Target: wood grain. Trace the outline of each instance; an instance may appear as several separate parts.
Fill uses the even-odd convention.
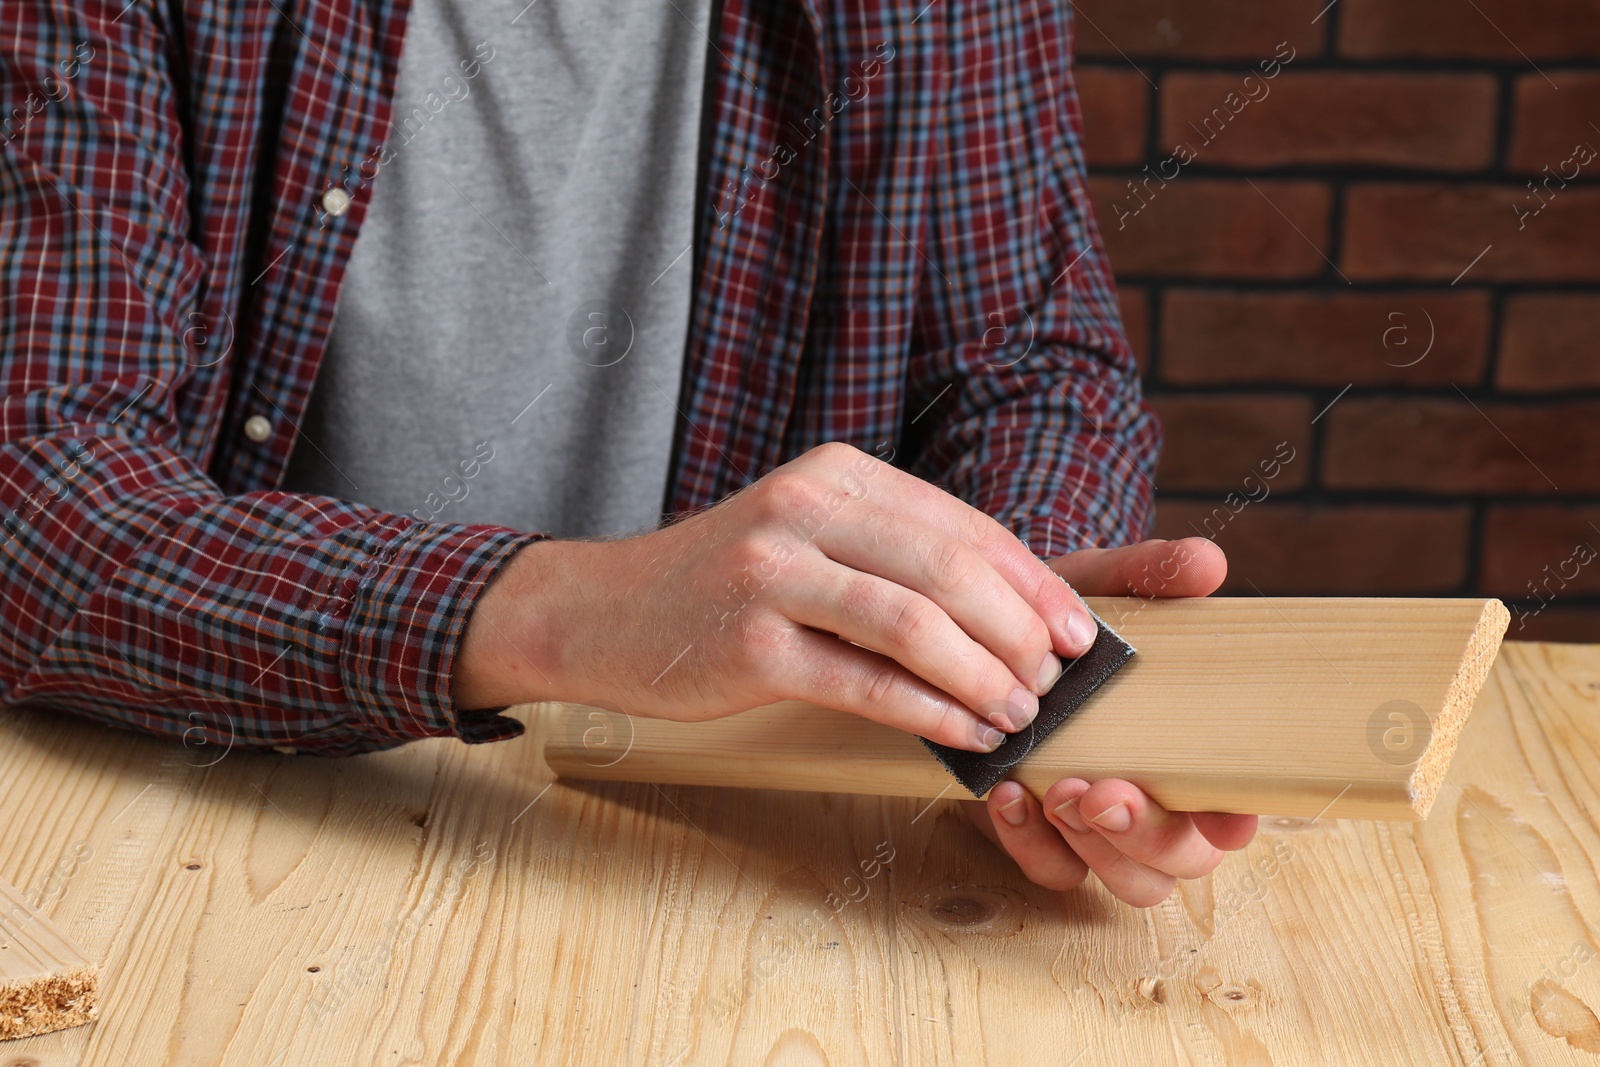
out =
[[[588,1064],[1069,1065],[1593,1065],[1600,1036],[1596,928],[1600,921],[1600,648],[1507,644],[1467,725],[1431,818],[1423,823],[1272,819],[1248,849],[1154,910],[1134,911],[1092,885],[1064,895],[1031,887],[946,800],[605,783],[554,783],[539,758],[555,709],[523,708],[527,737],[486,747],[436,741],[346,761],[225,752],[226,722],[204,749],[165,745],[45,713],[0,713],[0,871],[102,966],[103,1001],[96,1023],[0,1046],[0,1067],[69,1065]]]
[[[1421,819],[1430,809],[1471,706],[1493,661],[1510,615],[1497,600],[1254,597],[1171,600],[1089,598],[1089,605],[1140,652],[1057,731],[1036,743],[1026,731],[991,757],[1037,796],[1064,777],[1128,779],[1173,810],[1269,813],[1303,817]],[[559,774],[580,778],[928,797],[965,792],[914,736],[849,714],[798,702],[786,702],[723,719],[695,724],[635,718],[574,706],[552,735],[544,759]]]
[[[12,885],[0,878],[0,1040],[37,1035],[90,1022],[96,1015],[97,975],[95,965]]]

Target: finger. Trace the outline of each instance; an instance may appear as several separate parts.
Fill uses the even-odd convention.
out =
[[[947,694],[920,679],[890,659],[831,635],[796,627],[793,685],[785,696],[839,709],[928,738],[941,744],[972,751],[994,751],[1005,735]]]
[[[833,634],[891,658],[927,682],[949,694],[1002,730],[1017,731],[1033,720],[1039,710],[1038,696],[1019,681],[1006,664],[977,642],[936,603],[925,596],[879,576],[851,569],[824,557],[808,565],[795,581],[783,585],[775,606],[794,622]]]
[[[1042,805],[1015,781],[1005,781],[995,786],[982,809],[993,830],[993,838],[1015,862],[1029,880],[1047,889],[1065,891],[1078,887],[1087,876],[1088,867],[1044,816]]]
[[[1080,798],[1089,790],[1089,784],[1079,779],[1063,779],[1050,787],[1043,799],[1048,818],[1067,843],[1115,896],[1135,907],[1152,907],[1167,898],[1175,884],[1175,878],[1167,873],[1148,867],[1122,852],[1105,836],[1090,826],[1077,809]]]
[[[1075,657],[1087,650],[1096,635],[1092,619],[1078,597],[1012,533],[992,517],[923,480],[886,465],[882,479],[874,481],[870,490],[880,511],[896,517],[916,516],[920,524],[974,549],[1030,607],[1050,632],[1053,647],[1059,655]],[[871,532],[878,533],[893,529],[895,524],[874,523]]]
[[[1197,829],[1216,847],[1225,851],[1236,851],[1246,847],[1255,836],[1259,821],[1258,816],[1251,814],[1209,813],[1192,813],[1191,817]]]
[[[1038,715],[1038,699],[1001,661],[971,637],[933,601],[895,582],[820,558],[782,588],[775,606],[794,622],[841,637],[891,659],[1007,732],[1023,728]]]
[[[1039,695],[1048,690],[1063,669],[1048,628],[1036,613],[975,549],[919,523],[897,520],[891,513],[870,513],[866,523],[824,531],[816,545],[827,557],[843,566],[830,573],[830,594],[841,599],[859,591],[871,602],[878,598],[866,587],[853,586],[844,579],[850,575],[870,575],[927,599],[978,647],[986,651],[1013,676],[1011,686],[1020,685]],[[1009,685],[1005,691],[990,698],[1009,696]]]
[[[1097,782],[1078,799],[1077,809],[1092,828],[1099,832],[1119,850],[1137,862],[1178,878],[1197,878],[1209,873],[1220,863],[1224,855],[1196,828],[1188,813],[1168,811],[1153,801],[1140,789],[1128,782],[1110,779]]]
[[[1111,549],[1083,549],[1052,559],[1048,565],[1083,595],[1155,597],[1185,597],[1209,595],[1220,586],[1227,573],[1226,557],[1215,543],[1203,537],[1191,537],[1175,541],[1149,540],[1134,545]]]

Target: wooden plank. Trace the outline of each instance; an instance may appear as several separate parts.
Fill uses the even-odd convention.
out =
[[[1165,599],[1089,598],[1090,605],[1140,652],[1064,726],[1043,741],[1004,746],[993,758],[1037,795],[1062,777],[1129,779],[1169,808],[1334,818],[1421,819],[1429,813],[1463,725],[1495,657],[1510,616],[1498,600],[1268,598]],[[570,708],[544,751],[548,766],[559,775],[596,779],[933,797],[949,794],[955,781],[915,737],[860,717],[799,702],[785,702],[712,722],[679,723]]]
[[[1600,1005],[1600,647],[1507,644],[1466,727],[1431,817],[1423,824],[1267,818],[1254,844],[1153,910],[1129,909],[1092,883],[1067,894],[1034,887],[945,800],[550,780],[539,754],[557,721],[553,705],[519,708],[529,733],[494,746],[432,741],[344,761],[164,745],[60,715],[0,711],[0,871],[102,964],[102,1014],[98,1023],[9,1043],[0,1061],[63,1067],[193,1064],[253,1067],[396,1062],[511,1067],[550,1063],[960,1065],[1030,1063],[1164,1067],[1353,1064],[1593,1067]]]
[[[0,879],[0,1040],[32,1036],[88,1023],[98,1015],[96,966],[10,883]]]

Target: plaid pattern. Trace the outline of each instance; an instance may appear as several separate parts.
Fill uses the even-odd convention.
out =
[[[514,735],[521,726],[493,712],[458,715],[449,695],[452,656],[478,590],[507,556],[540,536],[494,527],[421,522],[345,502],[276,492],[326,342],[341,279],[383,159],[407,0],[8,0],[0,10],[0,361],[5,378],[0,451],[0,700],[62,710],[199,744],[280,745],[338,755],[444,734],[479,742]],[[694,262],[696,281],[669,500],[675,513],[707,505],[813,445],[837,439],[882,452],[1001,519],[1042,555],[1141,537],[1148,524],[1158,427],[1142,401],[1084,184],[1068,7],[1052,0],[938,0],[921,9],[865,0],[725,0],[709,60],[705,177]],[[258,444],[243,431],[254,416],[274,429]],[[336,186],[351,197],[344,213],[325,194]]]

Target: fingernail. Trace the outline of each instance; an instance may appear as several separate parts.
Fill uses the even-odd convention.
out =
[[[1112,832],[1120,832],[1125,831],[1131,826],[1131,814],[1127,805],[1119,803],[1106,810],[1092,820],[1101,829]]]
[[[1076,832],[1083,833],[1089,832],[1089,827],[1084,821],[1077,807],[1077,799],[1075,798],[1055,807],[1054,812],[1058,818]]]
[[[1014,827],[1021,827],[1026,819],[1027,814],[1025,800],[1025,793],[1019,793],[1017,797],[999,808],[1000,813],[1007,823]]]
[[[1001,731],[989,726],[981,726],[978,731],[978,740],[984,751],[992,752],[1001,744],[1005,736]]]
[[[997,713],[995,725],[1004,729],[1020,730],[1034,720],[1039,710],[1039,701],[1036,695],[1018,686],[1012,692],[1003,711],[1005,723],[998,721],[1001,716]]]
[[[1087,651],[1094,641],[1097,635],[1097,628],[1093,620],[1086,613],[1076,612],[1069,617],[1067,624],[1067,631],[1069,640],[1074,648],[1080,652]]]
[[[1040,666],[1036,688],[1039,693],[1045,693],[1052,687],[1062,674],[1063,668],[1061,661],[1053,652],[1047,652]]]

